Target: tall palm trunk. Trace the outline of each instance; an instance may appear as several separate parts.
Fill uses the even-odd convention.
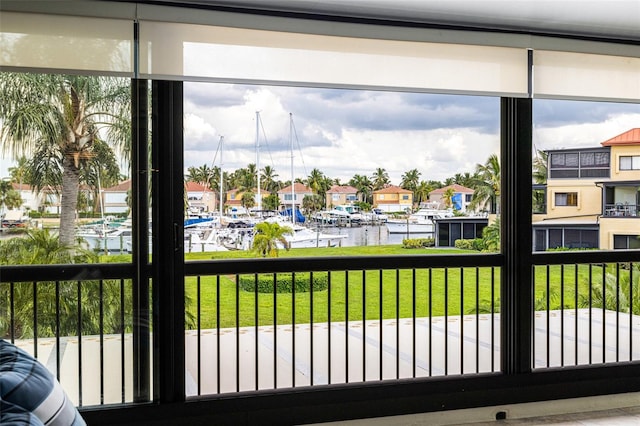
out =
[[[75,231],[75,213],[77,205],[79,189],[80,175],[79,169],[76,165],[73,156],[65,155],[63,161],[62,187],[60,219],[60,229],[59,234],[60,244],[65,247],[70,247],[74,245]]]

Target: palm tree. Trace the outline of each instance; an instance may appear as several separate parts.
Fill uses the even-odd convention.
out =
[[[387,172],[384,168],[377,168],[371,178],[373,186],[372,190],[378,190],[383,188],[390,183],[389,176]]]
[[[537,150],[536,155],[533,161],[533,170],[532,174],[535,183],[540,184],[545,184],[547,180],[548,166],[547,167],[548,152],[541,150]]]
[[[500,251],[500,218],[498,217],[492,224],[484,228],[482,233],[483,237],[483,245],[486,251],[495,252]]]
[[[547,164],[548,152],[537,149],[535,158],[533,160],[533,164],[532,177],[535,184],[541,185],[545,185],[547,181],[548,168]],[[535,213],[546,213],[546,189],[539,187],[534,187],[532,194],[532,211]]]
[[[22,200],[19,192],[14,189],[12,183],[9,181],[4,180],[0,182],[0,211],[4,207],[11,209],[20,207],[23,201]]]
[[[630,313],[634,315],[640,314],[640,266],[634,263],[630,267],[628,271],[624,271],[616,272],[615,268],[608,267],[605,273],[604,286],[604,292],[602,282],[594,283],[591,289],[591,295],[587,294],[579,294],[579,306],[583,308],[604,308],[608,310]]]
[[[273,167],[267,165],[262,169],[261,178],[261,184],[262,188],[270,192],[275,192],[280,189],[278,183],[276,179],[278,175]]]
[[[93,189],[94,211],[98,211],[100,205],[99,198],[101,195],[99,192],[101,188],[107,188],[115,185],[121,181],[120,171],[115,153],[104,141],[97,139],[94,144],[93,151],[94,155],[91,161],[89,161],[81,171],[81,181],[87,184]]]
[[[111,77],[2,73],[0,77],[0,118],[3,124],[1,141],[4,154],[10,152],[17,158],[24,156],[32,158],[32,184],[38,191],[47,185],[60,186],[61,200],[60,232],[59,236],[62,246],[71,246],[74,242],[74,221],[82,170],[94,156],[93,150],[97,140],[105,138],[128,159],[130,143],[130,91],[128,81]]]
[[[361,201],[369,203],[372,201],[372,192],[373,184],[367,176],[356,174],[352,178],[349,182],[349,184],[357,189],[360,196]]]
[[[91,334],[120,332],[124,329],[131,329],[131,315],[132,309],[130,288],[125,293],[124,306],[120,301],[122,284],[116,280],[105,280],[100,283],[96,281],[86,281],[82,283],[80,302],[78,298],[77,282],[39,282],[37,288],[38,329],[34,331],[33,320],[34,286],[30,283],[16,283],[12,296],[5,291],[0,292],[0,313],[9,306],[9,297],[13,298],[15,309],[12,325],[8,320],[10,316],[0,314],[0,334],[5,335],[11,325],[15,333],[22,338],[33,337],[36,331],[38,336],[47,337],[56,335],[55,323],[59,321],[59,334],[63,336],[75,334],[80,326],[83,333]],[[2,261],[12,264],[94,263],[99,260],[94,253],[76,248],[72,255],[69,249],[60,245],[57,234],[44,230],[29,230],[24,238],[10,239],[0,244],[0,250]],[[78,324],[78,309],[81,310],[81,324]],[[120,321],[124,314],[124,324]],[[59,306],[55,306],[58,299]]]
[[[450,208],[452,206],[453,202],[453,196],[455,195],[455,191],[452,187],[448,187],[443,194],[443,199],[446,207]]]
[[[16,165],[8,168],[8,171],[12,181],[21,185],[24,183],[29,184],[31,183],[30,176],[30,167],[29,160],[24,156],[20,156],[16,161]]]
[[[401,177],[401,181],[400,186],[404,189],[412,190],[413,192],[418,185],[421,173],[417,169],[413,169],[404,173]]]
[[[255,194],[251,191],[247,191],[242,193],[241,204],[245,209],[250,209],[254,207],[255,205],[255,200],[256,194]]]
[[[423,202],[427,201],[429,194],[436,188],[429,182],[425,181],[421,181],[417,187],[415,192],[416,196],[415,201],[419,204]]]
[[[413,199],[414,201],[418,198],[417,193],[417,188],[419,183],[419,179],[421,174],[417,169],[413,169],[408,171],[401,176],[401,182],[400,186],[404,189],[409,190],[413,192]]]
[[[325,176],[319,169],[315,168],[311,170],[311,171],[304,183],[307,186],[316,194],[320,195],[324,195],[324,194],[328,188],[326,188]]]
[[[281,226],[280,224],[273,222],[260,222],[255,227],[255,234],[253,242],[252,251],[257,253],[263,257],[278,257],[278,248],[277,243],[282,244],[286,250],[290,250],[285,235],[292,235],[293,233],[292,229],[287,226]]]
[[[476,178],[473,186],[474,192],[469,208],[474,209],[489,204],[492,213],[499,213],[500,183],[501,178],[500,169],[500,164],[497,154],[492,154],[484,164],[477,164],[476,169]]]

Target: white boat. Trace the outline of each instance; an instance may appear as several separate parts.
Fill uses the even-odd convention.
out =
[[[419,209],[419,210],[411,214],[405,219],[388,219],[385,224],[390,234],[429,234],[433,236],[435,233],[435,225],[434,218],[453,217],[453,211],[441,209],[436,206],[426,206]]]
[[[212,252],[229,251],[222,243],[222,238],[221,231],[212,227],[202,232],[185,232],[184,245],[184,252],[187,253]]]
[[[321,232],[318,230],[314,230],[296,223],[294,224],[280,216],[264,219],[269,222],[275,222],[283,226],[289,227],[294,232],[284,236],[287,242],[288,248],[307,248],[330,247],[341,246],[343,241],[348,236],[344,234],[334,234]],[[277,244],[280,249],[285,248],[279,241]]]
[[[358,206],[352,205],[336,205],[333,209],[320,211],[316,213],[312,216],[312,220],[327,224],[350,225],[359,225],[365,220]]]
[[[285,238],[290,248],[307,248],[330,247],[341,246],[342,242],[348,236],[343,234],[331,234],[315,231],[309,228],[301,226],[294,228],[293,235],[286,235]]]
[[[105,224],[98,226],[82,228],[76,233],[76,236],[83,239],[88,249],[104,253],[126,253],[132,237],[131,219],[127,219],[115,228],[109,227]]]

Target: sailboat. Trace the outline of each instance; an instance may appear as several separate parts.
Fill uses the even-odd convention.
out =
[[[293,153],[294,149],[294,142],[295,129],[292,115],[290,112],[289,129],[291,160],[290,166],[291,168],[291,203],[290,207],[285,204],[285,209],[278,215],[264,219],[263,221],[274,222],[292,229],[292,234],[284,236],[287,242],[287,247],[292,248],[332,247],[341,245],[347,235],[323,233],[318,230],[313,230],[301,224],[304,223],[304,217],[299,218],[300,213],[296,206],[295,196],[294,157]],[[277,243],[280,248],[284,248],[281,243]],[[257,150],[260,142],[256,142]]]

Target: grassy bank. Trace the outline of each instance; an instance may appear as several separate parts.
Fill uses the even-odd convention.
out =
[[[246,326],[318,322],[372,319],[387,319],[466,314],[499,311],[500,268],[442,268],[409,270],[361,271],[338,271],[330,273],[330,288],[326,290],[292,295],[287,293],[269,294],[246,292],[237,288],[235,275],[215,276],[191,277],[186,279],[186,294],[189,300],[187,314],[195,318],[199,302],[202,328],[215,328],[219,317],[220,327]],[[536,267],[534,275],[534,306],[538,310],[581,307],[589,296],[589,275],[598,293],[603,274],[601,266],[592,266],[591,273],[587,265],[580,265],[577,269],[558,266]],[[279,257],[358,256],[427,254],[463,254],[475,252],[452,249],[404,249],[398,245],[380,246],[282,250]],[[240,251],[186,254],[186,261],[197,260],[255,258],[251,253]],[[615,291],[609,293],[608,298],[615,297]],[[625,270],[621,276],[628,276]]]

